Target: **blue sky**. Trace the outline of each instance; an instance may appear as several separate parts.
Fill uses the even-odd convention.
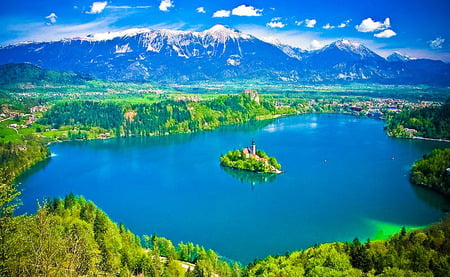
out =
[[[316,1],[285,0],[269,1],[251,1],[155,0],[110,0],[106,1],[66,0],[34,0],[12,1],[1,0],[0,17],[0,44],[4,45],[24,41],[46,41],[138,27],[156,29],[163,28],[199,31],[209,28],[216,24],[223,24],[267,40],[275,40],[305,49],[316,49],[335,40],[343,38],[362,43],[385,57],[395,50],[414,57],[439,59],[450,62],[450,0],[412,0],[406,1],[384,0],[364,0],[338,1],[334,0]]]

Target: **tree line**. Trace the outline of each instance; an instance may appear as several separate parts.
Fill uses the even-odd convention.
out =
[[[183,101],[165,100],[154,103],[141,103],[133,104],[121,102],[102,102],[89,100],[79,101],[66,101],[56,103],[44,116],[38,123],[58,129],[62,126],[70,125],[82,130],[88,130],[94,127],[98,127],[108,130],[117,136],[150,135],[157,135],[184,132],[193,132],[201,130],[209,130],[227,124],[247,122],[260,116],[277,114],[277,110],[272,102],[263,100],[259,102],[252,100],[246,93],[237,95],[224,95],[211,100],[197,102],[193,101]],[[285,113],[281,109],[278,113]]]

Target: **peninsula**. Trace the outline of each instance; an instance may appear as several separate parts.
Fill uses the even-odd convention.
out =
[[[250,171],[258,173],[269,173],[274,174],[284,173],[281,170],[281,166],[274,157],[269,157],[264,151],[256,149],[256,145],[253,139],[250,147],[247,147],[241,150],[234,150],[230,151],[226,154],[221,156],[220,159],[221,165],[223,166],[241,170]]]

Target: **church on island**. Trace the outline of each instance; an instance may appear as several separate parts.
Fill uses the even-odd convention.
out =
[[[250,147],[247,147],[242,150],[242,151],[246,156],[246,158],[248,158],[252,157],[260,161],[267,162],[267,159],[261,157],[257,155],[256,146],[256,144],[253,138],[252,141],[252,142]]]
[[[259,173],[282,173],[281,166],[274,157],[269,157],[263,150],[258,150],[253,138],[251,146],[243,148],[242,150],[233,150],[224,155],[221,155],[220,160],[222,166]]]

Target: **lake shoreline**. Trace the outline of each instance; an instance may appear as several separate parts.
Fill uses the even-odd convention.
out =
[[[269,203],[275,197],[278,199],[289,199],[297,194],[298,189],[303,201],[295,200],[292,204],[290,200],[283,201],[278,204],[282,209],[277,212],[277,217],[281,214],[285,214],[284,206],[294,204],[293,211],[305,211],[305,213],[311,212],[302,206],[310,207],[316,202],[314,197],[318,188],[317,184],[324,184],[328,182],[326,176],[333,176],[333,178],[340,178],[339,169],[343,169],[347,168],[345,161],[336,163],[336,158],[348,156],[353,161],[360,158],[363,153],[358,153],[352,154],[341,147],[335,151],[342,152],[342,153],[333,158],[332,152],[336,145],[342,145],[341,142],[347,144],[345,138],[352,140],[357,136],[356,142],[364,140],[367,141],[368,134],[373,131],[376,136],[370,136],[369,142],[385,141],[384,139],[380,140],[381,137],[387,137],[382,128],[383,123],[378,120],[367,120],[362,117],[353,118],[346,114],[334,113],[327,115],[323,113],[312,113],[308,114],[300,114],[298,117],[286,118],[267,123],[270,125],[275,125],[283,128],[273,130],[281,133],[277,135],[265,128],[266,124],[256,124],[257,128],[252,129],[250,126],[243,125],[239,128],[231,128],[224,131],[205,132],[206,135],[194,136],[187,135],[188,140],[186,142],[194,140],[203,142],[197,145],[189,146],[190,152],[185,152],[185,143],[170,143],[173,141],[178,141],[178,139],[163,139],[163,147],[159,148],[156,144],[161,140],[157,139],[141,140],[136,137],[129,140],[123,139],[124,143],[113,144],[107,143],[103,143],[99,140],[89,144],[88,148],[102,150],[95,152],[99,155],[105,154],[104,158],[100,159],[96,162],[90,160],[98,160],[92,154],[79,152],[85,149],[82,143],[76,143],[74,149],[68,152],[62,149],[72,149],[70,144],[63,147],[57,146],[52,150],[58,154],[59,159],[54,159],[55,162],[68,168],[66,174],[69,173],[75,178],[78,174],[76,172],[88,173],[94,169],[94,175],[97,167],[102,168],[101,175],[101,183],[106,184],[112,184],[112,181],[116,179],[122,181],[122,183],[139,184],[138,178],[132,179],[143,170],[129,171],[126,167],[130,164],[145,166],[145,170],[155,173],[151,175],[147,175],[146,180],[149,180],[149,184],[159,184],[158,174],[165,177],[163,181],[173,179],[166,177],[173,175],[175,171],[182,176],[186,176],[181,180],[184,185],[191,189],[196,188],[194,193],[187,191],[181,193],[182,197],[177,200],[192,199],[196,202],[201,200],[195,200],[198,195],[198,191],[205,191],[212,187],[221,189],[219,194],[221,201],[228,199],[227,190],[239,190],[238,196],[233,193],[232,197],[238,197],[231,203],[233,204],[221,203],[221,206],[236,209],[240,207],[241,203],[245,203],[251,207],[256,204],[251,202],[256,201],[255,194],[266,197],[264,191],[291,189],[295,191],[291,191],[284,198],[282,195],[276,196],[278,194],[268,193],[266,198],[261,199],[260,203]],[[289,173],[279,177],[275,180],[268,182],[266,186],[255,186],[252,188],[246,186],[242,186],[242,182],[238,180],[234,181],[229,176],[225,177],[219,176],[222,171],[217,172],[214,165],[220,168],[217,164],[217,155],[236,145],[245,142],[249,136],[255,136],[256,140],[260,142],[261,146],[270,145],[274,155],[280,158],[282,163],[287,165],[286,169]],[[156,146],[159,150],[152,155],[153,151],[149,152],[144,152],[145,159],[127,162],[123,164],[115,170],[111,170],[106,171],[109,166],[109,161],[114,158],[109,156],[107,149],[117,149],[113,151],[125,152],[129,149],[133,149],[133,156],[121,154],[122,159],[126,157],[131,157],[139,154],[142,150],[147,151],[148,147],[138,148],[142,144],[151,146],[150,149]],[[86,193],[90,191],[101,191],[107,199],[114,199],[115,195],[114,192],[123,190],[114,186],[105,191],[101,186],[89,188],[83,190],[82,187],[86,179],[72,182],[67,184],[68,189],[83,195],[96,203],[102,203],[99,199],[92,196],[92,193]],[[134,225],[130,222],[124,221],[132,230],[138,234],[153,232],[154,228],[166,236],[175,241],[181,240],[180,238],[154,224],[149,220],[148,228]],[[238,260],[248,261],[248,258],[233,257],[230,251],[226,252],[227,246],[220,246],[208,244],[208,240],[204,240],[201,234],[193,237],[181,237],[185,241],[194,241],[202,244],[210,248],[218,250],[226,256]],[[313,239],[309,240],[305,239],[306,243],[301,242],[289,245],[289,248],[283,247],[283,251],[279,250],[272,251],[266,253],[284,253],[285,250],[291,251],[295,249],[306,249],[316,242],[320,243],[322,239]],[[369,233],[366,225],[351,232],[347,230],[344,236],[339,237],[334,241],[347,241],[355,236],[366,238]],[[370,150],[370,154],[366,154],[374,158],[370,160],[382,160],[390,166],[399,162],[405,155],[399,155],[393,163],[390,157],[379,156],[380,151]],[[191,167],[191,164],[199,164],[195,166],[188,170],[189,173],[178,172],[178,167],[167,168],[167,164],[161,161],[165,155],[176,158],[169,164],[174,166],[173,161],[180,165],[184,168]],[[117,221],[123,222],[124,218],[121,215],[120,209],[116,211],[116,207],[104,203],[100,206],[105,209],[111,217]],[[79,167],[67,164],[64,157],[73,157],[77,154],[83,158],[83,163],[90,163],[85,167]],[[141,199],[146,193],[135,194],[128,200],[124,194],[120,196],[124,203],[131,203],[130,201],[141,203],[148,203],[145,197]],[[348,134],[347,130],[352,127],[359,128],[358,126],[365,126],[364,129],[355,129],[355,134],[347,135],[335,142],[330,141],[330,135],[334,136],[338,135]],[[166,206],[177,207],[177,201],[172,202],[170,199],[176,199],[166,197],[164,193],[162,195],[157,189],[151,193],[159,194],[161,198],[166,199]],[[155,218],[155,210],[143,206],[139,209],[141,214],[140,216],[152,210],[153,212],[144,217],[149,218]],[[333,204],[337,197],[336,193],[340,194],[338,189],[335,193],[328,201],[322,195],[318,201],[326,203],[331,202]],[[266,207],[260,207],[256,213],[256,217],[246,217],[256,219],[260,212],[270,217],[273,211],[265,211]],[[41,196],[32,195],[31,199],[42,198],[45,193],[45,187],[36,187],[35,189]],[[309,154],[305,151],[314,145],[318,146],[321,145],[321,155],[313,151]],[[292,153],[296,148],[299,149],[298,154],[294,155],[292,160],[284,158],[287,163],[283,163],[283,158],[288,153]],[[183,208],[190,216],[195,213],[195,208],[191,211],[188,204],[184,204]],[[313,164],[318,171],[314,174],[310,176],[309,164]],[[290,141],[286,141],[279,136],[285,132],[289,132]],[[314,137],[308,138],[310,132],[321,134],[319,141]],[[293,165],[301,162],[305,163],[303,167],[305,170],[296,169]],[[109,178],[110,174],[118,171],[122,172],[111,180],[103,178]],[[351,197],[347,199],[344,194],[343,202],[348,203],[353,203],[354,198]],[[205,205],[214,209],[218,205],[206,201]],[[402,182],[401,185],[406,191],[406,197],[408,197],[408,190],[406,183]],[[57,189],[61,192],[56,192],[55,195],[64,195],[66,189]],[[406,145],[405,151],[410,152],[409,147],[409,143],[404,142],[399,145]],[[360,162],[355,170],[359,170],[366,167]],[[64,178],[69,177],[61,175],[63,179],[60,178],[55,184],[63,182]],[[51,174],[52,170],[49,166],[46,170],[45,174]],[[316,234],[318,231],[310,230],[304,230],[311,234]],[[243,257],[248,252],[258,252],[254,250],[241,252]],[[132,148],[127,148],[128,143],[137,144]],[[26,199],[25,203],[31,203],[29,193]],[[333,214],[335,211],[330,207],[325,209]],[[430,221],[424,220],[425,223],[433,222],[439,220],[434,218]],[[174,184],[166,187],[172,189],[178,188]],[[291,133],[295,129],[303,130],[299,133]],[[221,178],[219,179],[212,179],[208,177],[213,175]],[[195,185],[191,187],[192,182],[189,179],[195,179]],[[335,171],[339,174],[330,174],[329,170]],[[311,182],[313,179],[320,178],[320,181]],[[244,228],[234,228],[234,230],[247,230]],[[248,193],[250,198],[241,198]],[[51,179],[56,179],[58,176],[51,175]],[[244,210],[240,211],[245,213],[253,210]],[[309,125],[312,122],[318,122],[313,126]],[[330,143],[335,145],[331,148],[328,148]],[[293,179],[294,183],[284,183],[289,181]],[[273,225],[283,226],[283,224],[275,223]],[[391,218],[392,222],[401,222]],[[273,226],[265,226],[270,230]],[[299,178],[298,173],[305,177]],[[45,181],[39,181],[43,184],[48,183]],[[301,216],[296,222],[302,221]],[[278,138],[276,141],[272,141],[272,138]],[[124,146],[122,150],[118,150],[122,145]],[[70,172],[70,168],[77,171]],[[314,226],[315,222],[311,222],[311,226]],[[261,253],[260,258],[266,255]],[[362,195],[369,195],[369,193],[363,193]],[[239,219],[241,223],[246,220]],[[342,125],[337,123],[344,123],[347,125]],[[210,159],[212,163],[205,161]],[[213,196],[217,192],[211,192]],[[239,134],[237,138],[234,133]],[[162,137],[172,137],[170,136],[159,136]],[[153,176],[150,181],[149,176]],[[205,197],[200,197],[203,201]],[[310,200],[314,202],[308,204]],[[386,207],[390,207],[388,202]],[[271,138],[270,142],[266,139]],[[324,163],[325,158],[328,162]],[[31,209],[27,210],[30,214]],[[364,149],[370,149],[365,146]],[[396,180],[391,181],[396,182],[400,185]],[[329,188],[333,190],[334,186]],[[341,130],[343,132],[335,132]],[[409,158],[407,160],[415,160]],[[212,210],[206,212],[214,212]],[[244,235],[249,231],[245,231]],[[359,165],[363,166],[360,169]],[[193,219],[192,222],[197,222]],[[208,226],[213,226],[209,223]],[[433,143],[425,145],[432,145]],[[297,246],[294,248],[290,247]]]

